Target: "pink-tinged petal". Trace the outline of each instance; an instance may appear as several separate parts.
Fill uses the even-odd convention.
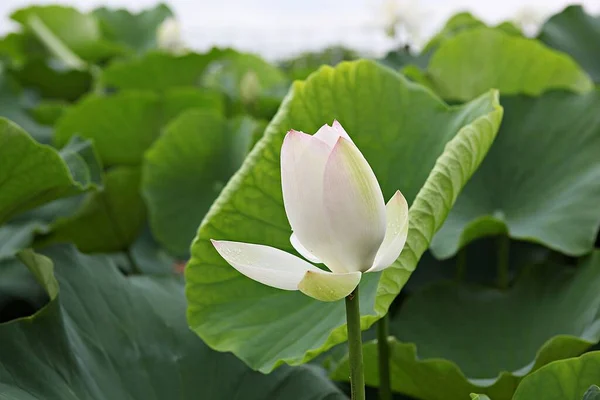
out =
[[[386,215],[387,225],[385,237],[382,244],[377,253],[373,266],[366,272],[373,272],[382,270],[390,266],[399,256],[406,242],[407,238],[409,223],[408,216],[409,208],[406,200],[400,191],[396,191],[394,195],[388,202],[386,206]]]
[[[332,126],[324,125],[316,132],[314,136],[327,144],[331,148],[333,148],[339,138],[342,137],[352,142],[352,141],[348,134],[337,120],[334,120]]]
[[[283,143],[281,153],[281,171],[283,198],[286,213],[293,232],[298,241],[307,252],[312,254],[331,269],[333,265],[338,265],[330,246],[331,236],[323,202],[323,181],[325,166],[331,150],[325,143],[311,135],[291,130],[286,136]],[[348,272],[344,270],[339,271],[332,269],[335,272]]]
[[[298,290],[298,286],[308,271],[316,272],[320,272],[321,270],[305,261],[293,255],[273,247],[239,242],[210,240],[219,254],[233,267],[239,272],[249,278],[269,286],[286,290]]]
[[[298,289],[305,294],[318,300],[327,302],[336,301],[344,298],[350,294],[358,285],[362,276],[361,272],[341,273],[340,274],[323,271],[316,272],[312,271],[307,271],[304,277],[298,286]]]
[[[297,237],[295,233],[292,233],[291,237],[290,238],[290,242],[296,251],[302,256],[309,261],[313,263],[322,263],[321,260],[304,247]]]
[[[383,241],[386,230],[386,216],[385,205],[382,193],[374,173],[366,160],[356,146],[346,139],[340,137],[333,149],[325,167],[324,190],[324,203],[330,228],[334,239],[330,242],[330,246],[335,248],[336,254],[347,272],[365,271],[372,266],[377,252]]]

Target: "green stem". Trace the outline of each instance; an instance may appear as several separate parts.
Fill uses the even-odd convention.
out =
[[[467,250],[466,246],[460,249],[457,255],[456,266],[456,275],[455,277],[457,281],[463,281],[465,277],[466,272],[467,260]]]
[[[362,343],[360,320],[359,297],[359,289],[357,285],[355,290],[345,298],[348,338],[349,357],[351,374],[351,386],[352,400],[365,400],[365,390],[363,364]]]
[[[389,317],[387,313],[383,318],[379,320],[377,324],[378,346],[379,374],[379,400],[392,400],[392,395],[390,379],[390,352],[389,345],[387,338],[389,335]]]
[[[510,240],[507,236],[503,235],[498,237],[497,242],[498,240],[497,251],[498,249],[497,260],[497,285],[499,289],[506,290],[509,286],[509,254]]]

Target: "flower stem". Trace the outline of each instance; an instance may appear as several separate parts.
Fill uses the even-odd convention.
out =
[[[379,374],[379,400],[392,400],[392,396],[390,380],[390,355],[389,344],[387,340],[389,329],[389,317],[387,313],[383,318],[379,320],[377,324],[378,346]]]
[[[353,292],[345,298],[348,338],[349,357],[351,374],[351,390],[352,400],[365,400],[365,390],[363,366],[362,341],[360,322],[359,295],[358,285]]]
[[[504,290],[508,288],[509,284],[509,253],[510,241],[509,237],[505,235],[500,235],[497,240],[498,241],[497,250],[497,284],[498,288]]]

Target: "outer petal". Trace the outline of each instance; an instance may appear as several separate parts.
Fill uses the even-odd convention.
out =
[[[305,275],[308,271],[315,272],[322,272],[321,270],[305,261],[293,255],[273,247],[237,242],[210,240],[220,255],[232,266],[242,274],[254,280],[269,286],[286,290],[298,290],[298,285],[303,279]]]
[[[281,153],[281,167],[282,185],[284,204],[287,216],[295,236],[307,253],[311,253],[331,269],[336,272],[348,272],[344,269],[338,270],[334,269],[330,266],[340,264],[336,259],[330,245],[331,236],[323,202],[323,179],[325,166],[331,150],[324,142],[310,135],[292,130],[286,136],[283,143]]]
[[[333,149],[326,165],[324,181],[324,202],[330,227],[334,238],[331,242],[331,246],[335,248],[339,259],[343,262],[343,266],[348,272],[368,270],[372,265],[377,252],[383,241],[386,230],[385,204],[382,193],[374,173],[366,160],[355,145],[346,139],[340,137]]]
[[[356,272],[338,274],[321,271],[317,272],[311,271],[307,271],[304,277],[298,286],[298,289],[305,294],[318,300],[328,302],[339,300],[349,295],[356,287],[360,281],[362,273]]]
[[[339,137],[343,137],[351,142],[352,141],[348,134],[337,120],[334,120],[332,126],[324,125],[316,132],[314,136],[327,144],[331,148],[333,148]]]
[[[322,263],[322,261],[308,250],[302,244],[297,237],[295,233],[292,233],[291,238],[290,236],[290,241],[295,250],[301,255],[308,260],[313,263]]]
[[[396,191],[394,195],[389,201],[386,206],[386,213],[387,225],[385,237],[383,242],[377,253],[373,266],[366,272],[375,272],[386,268],[392,264],[399,256],[406,242],[409,224],[408,217],[408,205],[406,200],[400,191]]]

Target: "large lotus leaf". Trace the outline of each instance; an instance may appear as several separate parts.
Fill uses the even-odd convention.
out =
[[[549,48],[535,40],[512,35],[493,28],[478,28],[462,32],[451,38],[444,41],[432,56],[427,69],[427,76],[434,91],[443,98],[460,101],[470,100],[491,88],[498,88],[502,94],[519,94],[538,95],[549,89],[567,89],[581,93],[593,89],[593,83],[587,74],[567,55]]]
[[[459,12],[448,19],[448,20],[442,29],[428,41],[426,45],[422,48],[422,53],[427,53],[435,50],[442,42],[455,36],[459,33],[467,30],[479,28],[488,26],[484,22],[474,16],[469,12]],[[496,29],[512,35],[522,35],[521,31],[513,24],[509,22],[505,22],[498,25]]]
[[[45,291],[17,258],[13,256],[5,259],[0,259],[0,323],[8,321],[33,314],[48,302],[48,297]]]
[[[466,398],[472,392],[485,393],[495,400],[509,400],[522,376],[552,361],[577,355],[600,340],[600,299],[597,295],[597,289],[600,284],[600,252],[595,252],[573,269],[551,263],[539,264],[525,271],[514,287],[506,292],[470,284],[446,283],[434,284],[408,298],[390,322],[392,377],[394,390],[427,400],[458,400]],[[375,342],[365,344],[366,379],[368,384],[377,385],[377,346]],[[346,359],[335,368],[333,376],[338,379],[348,379],[348,364]],[[435,386],[426,383],[436,382]]]
[[[161,95],[145,91],[127,91],[110,96],[90,95],[74,106],[68,109],[57,124],[54,141],[58,147],[75,135],[93,139],[99,154],[106,165],[137,165],[141,163],[144,153],[159,135],[164,124],[184,110],[190,108],[202,107],[213,108],[215,104],[221,104],[222,100],[215,98],[215,94],[185,88],[173,90]]]
[[[600,351],[594,351],[578,357],[554,362],[525,377],[515,392],[513,400],[541,399],[548,400],[596,400],[600,394],[597,384],[600,384]]]
[[[545,22],[541,29],[538,39],[543,42],[548,46],[568,54],[572,57],[583,67],[596,83],[600,83],[600,46],[597,45],[600,41],[600,16],[592,16],[586,13],[584,9],[579,5],[573,5],[567,7],[560,13],[553,16]]]
[[[157,47],[157,29],[165,19],[173,15],[172,11],[164,4],[158,4],[156,7],[142,11],[136,14],[124,9],[113,9],[102,7],[95,9],[92,14],[99,20],[101,29],[106,37],[115,42],[125,45],[138,52],[143,52]]]
[[[59,152],[49,146],[38,143],[18,126],[6,119],[0,117],[0,157],[2,164],[0,171],[0,225],[17,214],[58,198],[74,195],[101,185],[100,163],[89,141],[82,141],[75,137]]]
[[[122,53],[123,49],[116,44],[103,39],[101,30],[97,19],[92,14],[84,14],[73,8],[57,5],[50,5],[46,6],[32,6],[15,11],[10,17],[25,27],[33,31],[40,41],[49,47],[49,51],[54,51],[58,48],[64,48],[85,60],[95,62]]]
[[[27,111],[26,103],[21,89],[15,80],[7,74],[5,67],[0,62],[0,116],[11,120],[20,126],[38,141],[44,143],[49,143],[52,132],[50,128],[41,125],[35,121]]]
[[[80,255],[71,247],[55,247],[44,252],[49,258],[28,251],[21,254],[22,259],[47,291],[51,299],[50,303],[32,317],[0,325],[0,393],[12,399],[67,400],[90,399],[232,399],[241,396],[245,399],[346,399],[344,395],[314,367],[288,368],[267,376],[251,371],[232,355],[218,353],[208,348],[186,327],[184,285],[178,277],[124,277],[109,257]]]
[[[411,224],[407,245],[398,261],[382,274],[366,274],[361,284],[362,329],[366,329],[382,316],[407,279],[434,233],[441,225],[461,188],[479,164],[493,140],[501,119],[502,110],[493,91],[464,106],[448,107],[427,89],[409,82],[399,74],[374,62],[364,61],[340,63],[336,68],[324,67],[303,82],[295,82],[279,111],[236,175],[231,179],[203,221],[192,247],[192,258],[186,269],[189,325],[211,346],[221,351],[231,351],[254,368],[267,372],[284,362],[294,364],[305,362],[345,339],[346,331],[343,302],[321,303],[298,292],[281,291],[257,283],[239,274],[220,257],[208,240],[213,238],[265,244],[293,252],[289,239],[291,233],[282,202],[279,159],[281,146],[285,133],[292,128],[312,133],[335,118],[342,123],[371,164],[387,199],[399,188],[412,205],[410,213]]]
[[[149,211],[152,230],[157,239],[174,254],[188,258],[190,245],[201,221],[225,184],[242,163],[251,145],[254,124],[252,120],[234,126],[233,121],[228,122],[223,116],[208,110],[190,110],[182,114],[167,126],[163,134],[146,153],[143,168],[143,178],[142,189]]]
[[[202,75],[209,63],[221,55],[223,51],[215,49],[205,54],[189,53],[182,55],[174,55],[169,53],[151,52],[140,58],[118,61],[111,64],[103,71],[100,79],[104,85],[123,90],[128,89],[162,91],[175,87],[196,86],[200,84]]]
[[[105,177],[104,190],[90,194],[84,199],[76,213],[68,217],[59,219],[51,228],[51,233],[44,239],[44,243],[53,242],[73,242],[82,252],[107,252],[125,250],[133,243],[143,228],[146,217],[146,208],[140,193],[141,172],[139,167],[116,167],[109,170]]]
[[[445,258],[455,254],[458,249],[475,238],[505,232],[514,238],[533,241],[570,255],[582,255],[592,250],[600,222],[597,206],[600,202],[600,157],[600,90],[583,95],[561,92],[551,92],[536,98],[515,96],[501,98],[507,111],[498,137],[485,160],[463,191],[445,223],[432,242],[432,250],[437,257]]]

